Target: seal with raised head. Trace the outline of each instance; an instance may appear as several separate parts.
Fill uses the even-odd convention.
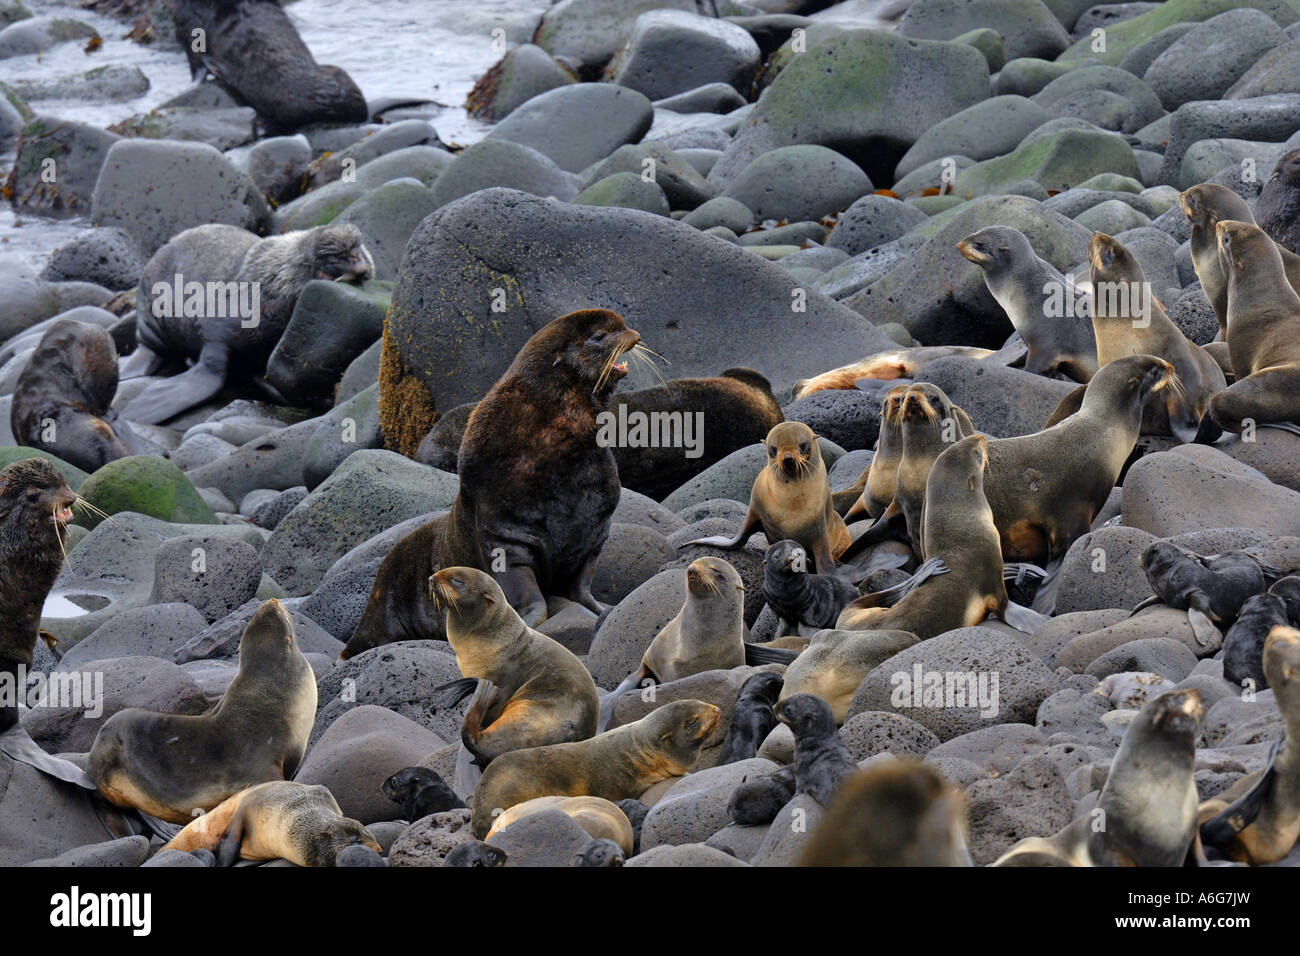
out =
[[[1210,399],[1209,412],[1215,424],[1226,431],[1240,433],[1249,421],[1257,425],[1285,425],[1300,432],[1300,297],[1288,280],[1279,246],[1261,230],[1248,222],[1222,221],[1216,226],[1221,264],[1228,277],[1227,310],[1227,349],[1236,381]]]
[[[1263,650],[1263,667],[1278,704],[1285,727],[1282,739],[1273,746],[1266,768],[1247,775],[1200,807],[1200,837],[1205,847],[1214,847],[1231,859],[1256,865],[1274,862],[1288,856],[1300,836],[1300,630],[1278,625],[1270,631]]]
[[[972,865],[966,843],[967,821],[965,796],[932,767],[907,758],[878,763],[849,777],[841,786],[821,822],[812,833],[795,865],[803,867],[852,867],[875,866],[963,867]]]
[[[338,856],[348,847],[361,846],[379,855],[382,851],[377,839],[359,822],[344,815],[327,787],[287,781],[270,781],[239,791],[209,811],[192,820],[163,848],[186,852],[204,848],[216,854],[218,867],[232,866],[238,859],[262,861],[282,858],[303,867],[332,867],[338,865]]]
[[[487,839],[514,823],[528,816],[549,810],[557,810],[567,815],[577,823],[594,839],[612,840],[627,856],[633,854],[635,836],[631,823],[617,804],[597,796],[548,796],[538,797],[510,807],[497,816],[487,834]]]
[[[659,781],[684,774],[697,759],[700,749],[716,729],[722,716],[718,707],[699,700],[677,700],[661,706],[639,720],[613,729],[588,740],[513,751],[490,763],[476,789],[471,825],[473,834],[481,839],[488,831],[496,813],[539,796],[597,796],[613,802],[638,797]]]
[[[1255,202],[1253,213],[1257,224],[1275,241],[1282,247],[1294,253],[1300,253],[1300,148],[1290,151],[1281,157],[1265,182]]]
[[[299,648],[290,615],[277,599],[270,599],[258,608],[244,631],[239,646],[239,670],[219,702],[203,715],[174,715],[129,708],[112,715],[100,729],[90,749],[86,771],[103,795],[116,806],[136,808],[170,823],[188,823],[197,811],[207,812],[240,791],[261,783],[291,779],[301,761],[316,716],[317,684],[313,670]]]
[[[591,594],[591,581],[621,491],[612,450],[597,445],[597,414],[605,408],[610,389],[627,373],[622,359],[640,340],[614,311],[594,309],[573,312],[554,320],[533,335],[470,416],[458,459],[459,489],[450,511],[413,531],[396,544],[380,566],[364,614],[340,655],[343,659],[392,641],[443,638],[444,615],[429,598],[428,578],[442,567],[469,566],[493,574],[510,604],[531,628],[546,619],[546,595],[569,598],[600,614],[604,609]]]
[[[59,471],[43,458],[16,460],[0,470],[0,566],[4,569],[0,577],[0,686],[7,685],[5,694],[0,695],[0,752],[54,777],[93,790],[94,784],[78,766],[44,752],[19,723],[18,697],[27,686],[22,672],[31,667],[44,603],[60,571],[65,555],[61,532],[73,518],[71,506],[78,501]]]
[[[1097,801],[1097,809],[1079,818],[1050,838],[1031,837],[1020,841],[995,861],[994,866],[1070,866],[1093,867],[1130,866],[1182,866],[1195,847],[1198,799],[1194,778],[1195,744],[1204,709],[1197,689],[1170,690],[1149,701],[1129,724]]]
[[[1225,680],[1237,686],[1260,690],[1269,688],[1269,678],[1263,666],[1263,650],[1267,637],[1275,627],[1300,627],[1300,576],[1288,576],[1277,581],[1264,593],[1254,595],[1243,604],[1234,622],[1224,635],[1223,658],[1223,675]]]
[[[427,582],[432,602],[446,611],[446,634],[464,678],[438,689],[451,691],[455,704],[473,692],[473,701],[462,723],[462,741],[481,768],[508,751],[589,738],[596,732],[600,702],[593,678],[575,655],[556,641],[528,627],[510,605],[493,577],[474,568],[452,567],[437,571]]]
[[[728,729],[716,767],[755,757],[758,748],[777,723],[773,709],[784,683],[781,675],[762,671],[747,678],[737,695],[731,710]]]
[[[466,808],[466,804],[436,772],[423,767],[411,766],[398,771],[385,780],[381,788],[385,795],[402,806],[403,817],[410,823],[432,814],[459,808]]]
[[[810,637],[818,631],[833,626],[844,606],[861,596],[858,588],[848,580],[833,573],[815,574],[808,570],[810,562],[804,549],[794,541],[780,541],[768,548],[764,562],[763,592],[767,603],[784,623],[786,632]]]
[[[316,123],[363,124],[370,116],[366,99],[351,77],[338,66],[317,64],[288,15],[275,0],[167,0],[175,26],[177,39],[187,54],[193,74],[200,78],[205,71],[255,110],[271,135],[295,132],[302,127]],[[204,43],[197,51],[195,30],[201,30]]]
[[[168,359],[194,361],[188,371],[148,385],[122,408],[121,417],[146,424],[161,423],[214,396],[233,375],[247,377],[263,374],[268,359],[286,329],[302,287],[310,280],[360,281],[373,275],[374,264],[358,229],[350,224],[332,224],[262,239],[237,227],[218,225],[199,226],[180,233],[158,250],[146,264],[137,291],[137,349],[122,368],[123,379],[157,373]],[[261,389],[278,399],[269,385],[262,382]]]
[[[447,867],[480,868],[492,868],[504,866],[508,858],[506,852],[498,847],[492,846],[477,840],[470,840],[458,844],[445,856],[442,866]]]
[[[881,423],[871,462],[851,488],[833,495],[836,509],[842,512],[846,522],[850,522],[864,514],[875,519],[888,507],[894,497],[897,467],[902,455],[902,408],[907,389],[907,385],[896,385],[888,390],[882,398]],[[848,499],[853,503],[845,510],[841,502]]]
[[[813,694],[828,702],[837,725],[843,724],[853,696],[861,682],[871,670],[899,652],[919,642],[917,635],[899,630],[846,631],[826,630],[815,636],[807,648],[786,669],[781,698],[804,693]]]
[[[1098,370],[1098,357],[1093,328],[1078,291],[1054,266],[1037,256],[1028,239],[1016,228],[998,225],[983,229],[959,241],[956,248],[964,258],[980,267],[989,292],[1002,308],[1028,349],[1024,367],[1027,372],[1043,375],[1057,374],[1085,384]]]
[[[834,509],[825,466],[816,436],[810,427],[800,422],[788,421],[775,426],[764,439],[767,462],[754,481],[747,513],[735,537],[716,536],[688,541],[681,546],[702,545],[730,549],[740,547],[755,533],[761,530],[769,541],[794,540],[812,556],[815,570],[828,571],[835,566],[835,559],[849,544],[851,539],[844,521]]]
[[[17,443],[46,451],[83,470],[92,472],[108,462],[132,454],[107,419],[118,384],[118,356],[112,336],[101,327],[65,318],[53,324],[43,335],[15,384],[9,422]]]

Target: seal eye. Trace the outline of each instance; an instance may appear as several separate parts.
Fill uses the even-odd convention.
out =
[[[775,446],[768,446],[768,458],[775,458],[777,450]]]
[[[28,502],[35,503],[39,501],[41,494],[40,490],[33,489],[26,492],[26,498]]]
[[[799,447],[802,454],[806,455],[809,454],[810,448],[809,444],[805,442],[801,442]]]

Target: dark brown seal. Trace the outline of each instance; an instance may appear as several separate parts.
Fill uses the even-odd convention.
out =
[[[1294,253],[1300,253],[1300,148],[1286,153],[1277,163],[1263,186],[1254,206],[1254,214],[1257,224],[1275,241],[1284,248]]]

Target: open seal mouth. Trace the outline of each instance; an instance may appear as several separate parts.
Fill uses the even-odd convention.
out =
[[[73,514],[72,509],[68,506],[60,506],[51,514],[50,521],[57,524],[67,524],[72,520]]]

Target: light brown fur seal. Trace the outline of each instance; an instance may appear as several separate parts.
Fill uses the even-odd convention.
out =
[[[870,379],[889,381],[900,378],[913,379],[929,361],[955,356],[983,359],[993,354],[992,350],[966,346],[945,345],[905,348],[875,353],[857,361],[796,383],[792,390],[792,397],[798,399],[821,390],[845,390],[854,388],[859,379]]]
[[[591,796],[564,797],[559,796],[543,796],[516,805],[506,810],[495,819],[485,839],[490,839],[493,835],[525,817],[548,810],[559,810],[573,819],[594,839],[608,839],[617,843],[626,856],[631,856],[634,850],[635,836],[631,823],[624,812],[615,803],[599,797]]]
[[[899,385],[889,389],[882,399],[880,428],[872,460],[851,488],[834,496],[837,510],[842,511],[846,524],[864,515],[874,518],[878,518],[893,500],[898,463],[902,456],[902,408],[907,386]],[[845,511],[841,506],[842,498],[850,496],[853,504]]]

